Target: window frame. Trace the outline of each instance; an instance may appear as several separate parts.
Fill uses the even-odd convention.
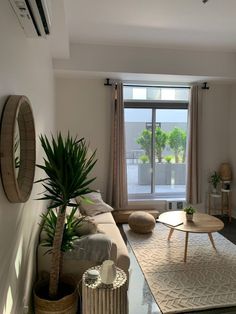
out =
[[[140,200],[144,199],[147,200],[159,199],[157,200],[166,199],[173,199],[171,198],[179,199],[183,199],[183,193],[177,193],[173,196],[168,193],[159,194],[155,193],[155,168],[153,163],[155,162],[155,152],[154,148],[155,142],[155,138],[153,135],[155,131],[156,121],[156,109],[169,109],[188,110],[189,105],[189,101],[185,100],[182,101],[178,100],[132,100],[128,99],[124,101],[124,109],[152,109],[152,142],[151,146],[152,154],[151,167],[152,171],[151,182],[151,193],[128,194],[129,201]]]

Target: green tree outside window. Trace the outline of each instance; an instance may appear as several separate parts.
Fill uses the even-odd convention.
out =
[[[182,155],[182,162],[184,162],[186,153],[185,154],[186,148],[186,132],[183,130],[179,128],[175,127],[169,134],[169,140],[168,140],[170,147],[174,152],[175,160],[176,163],[179,163],[180,159],[179,157]]]
[[[159,127],[157,127],[155,131],[155,154],[157,157],[159,163],[163,162],[162,161],[162,153],[165,148],[167,143],[168,137],[167,133],[164,131]]]

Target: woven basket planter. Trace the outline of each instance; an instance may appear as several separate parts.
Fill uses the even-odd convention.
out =
[[[48,292],[48,280],[42,280],[38,282],[35,286],[34,293],[34,304],[35,314],[77,314],[78,298],[77,287],[75,281],[70,277],[64,277],[61,284],[63,288],[65,286],[67,291],[69,286],[69,291],[65,292],[64,296],[57,300],[48,300],[42,296],[46,290]]]
[[[221,178],[224,181],[231,181],[232,179],[232,172],[231,167],[229,163],[222,163],[220,166],[219,171]]]

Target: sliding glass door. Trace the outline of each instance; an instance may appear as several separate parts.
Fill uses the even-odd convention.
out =
[[[146,100],[147,96],[160,97],[161,93],[153,88],[149,91],[146,87],[146,95],[143,89],[136,91],[136,97],[142,98],[134,101],[132,101],[129,88],[129,100],[125,102],[125,123],[126,145],[127,178],[129,199],[165,198],[184,198],[186,191],[186,150],[187,128],[187,109],[188,103],[186,100],[180,101],[176,100],[176,95],[181,97],[181,93],[166,93],[162,93],[162,97],[175,98],[170,100]]]

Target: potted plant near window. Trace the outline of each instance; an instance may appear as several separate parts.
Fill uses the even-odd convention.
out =
[[[43,165],[36,165],[45,172],[46,177],[38,181],[42,183],[45,189],[44,196],[40,199],[49,201],[49,210],[56,209],[57,215],[53,217],[55,224],[52,234],[51,266],[49,280],[46,286],[40,283],[36,285],[34,292],[35,313],[61,313],[75,314],[77,310],[73,302],[76,303],[77,299],[76,285],[68,287],[68,281],[65,285],[61,279],[61,269],[63,254],[63,235],[65,234],[66,218],[66,209],[69,205],[74,208],[75,204],[71,203],[71,199],[90,193],[92,191],[88,186],[95,178],[88,179],[88,177],[97,160],[95,160],[95,151],[89,159],[87,155],[88,147],[83,139],[72,138],[69,133],[64,140],[60,132],[54,139],[53,135],[50,142],[46,136],[40,136],[40,141],[46,156]]]
[[[211,176],[210,175],[209,181],[212,185],[213,189],[212,190],[213,193],[216,193],[217,191],[218,184],[220,183],[221,179],[220,174],[215,171],[214,172]]]
[[[187,221],[193,221],[193,215],[196,211],[196,209],[191,206],[187,206],[189,207],[184,208],[184,210],[186,213],[186,217]]]

